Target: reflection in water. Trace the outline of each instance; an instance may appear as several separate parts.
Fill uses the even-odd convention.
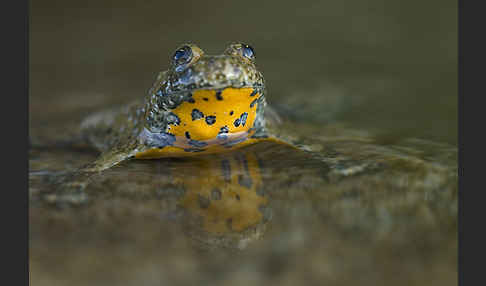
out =
[[[184,194],[179,200],[178,205],[184,212],[184,222],[187,232],[196,240],[210,246],[219,246],[243,248],[251,241],[261,236],[265,225],[271,217],[271,212],[268,206],[269,198],[265,195],[263,190],[262,169],[259,165],[257,154],[250,149],[244,149],[229,154],[191,158],[178,163],[171,173],[173,183],[184,190]]]
[[[51,169],[58,170],[64,166],[51,163],[45,160],[61,155],[49,152],[40,152],[38,160],[42,164],[31,161],[31,190],[35,191],[34,202],[62,208],[81,206],[88,208],[96,208],[98,204],[112,200],[113,196],[126,199],[129,209],[141,204],[144,208],[160,202],[158,212],[163,213],[165,218],[175,218],[189,236],[205,247],[214,247],[243,248],[263,235],[272,215],[270,195],[275,194],[278,190],[304,186],[309,182],[309,176],[315,176],[314,171],[318,170],[321,175],[325,175],[328,169],[326,163],[312,159],[309,154],[288,146],[269,141],[252,145],[227,153],[197,156],[188,158],[170,158],[158,160],[133,160],[101,174],[92,174],[76,177],[78,183],[86,187],[81,191],[57,193],[53,186],[58,178],[67,177],[63,172],[47,172]],[[318,185],[324,182],[319,180]]]
[[[312,155],[289,146],[272,142],[262,142],[228,153],[170,160],[168,167],[164,172],[169,176],[165,181],[169,182],[179,190],[177,197],[177,209],[183,213],[181,222],[187,234],[201,245],[211,248],[220,247],[244,249],[248,244],[264,235],[267,225],[272,219],[272,196],[276,196],[281,203],[281,198],[290,190],[300,190],[298,196],[302,195],[301,189],[307,189],[314,184],[313,188],[319,189],[326,183],[329,170],[328,164],[320,160],[316,160]],[[167,184],[162,187],[167,189]]]
[[[80,178],[80,184],[87,186],[83,191],[59,193],[52,187],[59,176],[63,177],[63,172],[49,172],[49,170],[63,170],[62,160],[48,161],[49,158],[66,157],[64,153],[48,152],[30,152],[38,157],[35,161],[31,156],[31,189],[33,202],[63,208],[78,206],[94,210],[112,201],[120,212],[141,208],[152,211],[166,219],[175,219],[177,225],[181,225],[185,233],[204,248],[224,247],[241,249],[264,234],[268,223],[272,218],[271,196],[280,197],[293,189],[307,188],[311,182],[318,188],[324,183],[329,166],[320,160],[315,160],[309,154],[288,146],[269,141],[252,145],[223,154],[203,155],[187,158],[170,158],[158,160],[134,160],[102,173]],[[113,202],[114,197],[125,202],[126,209],[121,208],[120,202]]]

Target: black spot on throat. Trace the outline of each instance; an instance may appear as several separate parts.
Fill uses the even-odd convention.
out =
[[[203,118],[204,118],[204,114],[200,111],[197,109],[193,109],[191,113],[191,116],[193,121],[196,120]]]
[[[229,128],[226,126],[224,126],[220,128],[219,134],[229,133],[227,132],[229,132]]]
[[[214,124],[216,121],[216,116],[207,116],[205,119],[207,124],[210,125]]]
[[[216,93],[216,99],[221,101],[222,99],[223,101],[223,97],[221,95],[222,91],[220,90],[219,89]]]
[[[240,117],[240,121],[242,126],[245,126],[248,115],[247,111],[246,113],[245,111]]]

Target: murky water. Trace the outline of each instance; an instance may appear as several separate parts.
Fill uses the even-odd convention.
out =
[[[224,2],[185,1],[180,3],[159,1],[131,2],[127,1],[60,4],[49,1],[32,1],[30,135],[39,144],[30,150],[30,269],[32,285],[242,285],[266,283],[288,285],[455,285],[457,280],[457,111],[456,2],[372,1],[349,1],[334,2],[310,1],[288,2],[264,1]],[[265,73],[268,102],[282,115],[284,132],[320,152],[314,154],[271,143],[258,144],[227,154],[190,158],[126,162],[92,178],[85,194],[86,201],[76,206],[53,203],[57,198],[46,196],[53,187],[51,178],[95,160],[98,153],[87,146],[71,146],[57,143],[74,136],[79,121],[92,112],[144,96],[158,71],[166,69],[173,50],[182,42],[193,41],[209,53],[220,53],[231,40],[247,41],[256,49],[258,67]]]

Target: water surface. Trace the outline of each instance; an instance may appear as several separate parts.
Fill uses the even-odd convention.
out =
[[[30,138],[40,143],[29,151],[30,205],[30,269],[32,285],[242,285],[266,283],[288,285],[455,285],[457,280],[457,61],[456,3],[452,1],[347,1],[310,1],[288,2],[266,1],[229,2],[224,1],[144,2],[77,1],[61,5],[52,1],[31,1],[30,93]],[[211,54],[221,53],[232,40],[246,41],[255,48],[258,66],[266,76],[268,102],[283,116],[285,132],[320,152],[313,155],[273,144],[259,144],[226,155],[204,156],[194,159],[175,159],[126,162],[93,178],[85,193],[87,200],[76,206],[51,203],[57,199],[44,196],[53,188],[50,178],[81,166],[95,159],[98,153],[87,146],[73,146],[54,143],[73,137],[80,121],[92,112],[145,96],[158,71],[167,69],[170,55],[179,44],[191,40]]]

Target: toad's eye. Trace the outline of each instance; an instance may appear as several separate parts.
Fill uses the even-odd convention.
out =
[[[255,54],[253,48],[250,46],[245,44],[243,45],[242,46],[242,55],[247,58],[251,60],[253,60],[255,58]]]
[[[174,53],[173,60],[175,68],[176,71],[179,72],[183,70],[187,64],[191,61],[192,57],[193,56],[191,47],[187,46],[183,46]]]
[[[250,46],[246,44],[238,42],[234,42],[236,43],[229,44],[231,45],[226,49],[224,53],[228,55],[238,56],[246,59],[250,61],[255,61],[255,53],[254,49]]]

